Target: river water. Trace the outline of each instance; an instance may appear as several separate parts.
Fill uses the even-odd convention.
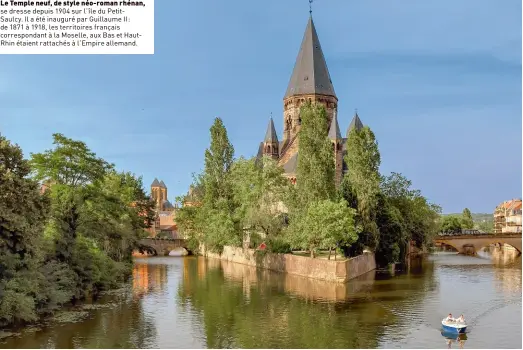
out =
[[[0,334],[0,348],[253,348],[522,348],[522,281],[521,258],[507,253],[495,255],[494,259],[462,256],[451,253],[440,253],[414,264],[409,273],[392,275],[388,273],[371,272],[344,285],[329,283],[256,269],[242,265],[198,257],[156,257],[136,259],[132,283],[126,288],[108,293],[99,301],[64,311],[41,324],[19,330],[10,330],[14,335]],[[450,312],[456,315],[464,312],[469,328],[467,334],[459,339],[441,333],[441,320]]]

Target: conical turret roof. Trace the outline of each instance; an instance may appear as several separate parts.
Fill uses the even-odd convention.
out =
[[[155,178],[151,185],[151,187],[161,187],[160,183],[157,178]]]
[[[342,138],[337,117],[337,112],[335,109],[334,112],[330,127],[328,134],[329,139],[334,140],[341,140]]]
[[[347,139],[349,135],[351,130],[355,127],[357,131],[361,130],[364,126],[359,117],[357,112],[356,112],[347,130]]]
[[[303,38],[301,45],[289,83],[285,96],[285,98],[295,95],[310,94],[322,94],[336,97],[334,89],[314,24],[312,16],[310,16]]]
[[[162,181],[164,180],[160,181],[159,186],[163,188],[167,188],[164,182]]]
[[[278,143],[278,139],[276,131],[273,120],[273,118],[271,117],[268,125],[264,140],[264,143]]]

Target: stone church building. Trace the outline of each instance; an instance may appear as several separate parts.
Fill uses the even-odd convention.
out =
[[[347,168],[343,158],[347,151],[346,146],[347,137],[352,128],[362,129],[363,125],[356,112],[347,130],[345,137],[341,134],[337,116],[338,101],[316,30],[311,14],[308,21],[300,48],[294,67],[283,101],[283,129],[282,140],[278,136],[272,118],[270,119],[264,139],[259,145],[257,156],[258,160],[265,155],[277,160],[279,165],[283,167],[286,176],[295,184],[296,180],[297,163],[299,152],[299,141],[298,134],[301,122],[300,113],[300,107],[309,101],[325,105],[329,121],[328,136],[333,144],[333,156],[335,160],[335,179],[337,185],[341,182],[343,175]]]
[[[149,236],[152,237],[156,237],[161,234],[162,237],[175,238],[179,238],[177,226],[175,221],[176,217],[177,207],[172,205],[172,204],[167,198],[167,187],[164,182],[155,178],[151,186],[151,197],[155,204],[155,221],[152,227],[148,228]]]

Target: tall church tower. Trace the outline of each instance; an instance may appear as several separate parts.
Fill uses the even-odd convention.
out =
[[[301,105],[308,101],[320,103],[325,106],[328,116],[330,125],[334,112],[337,108],[338,101],[321,47],[311,14],[308,21],[297,58],[295,64],[283,101],[284,107],[284,120],[283,147],[294,140],[300,128],[301,121],[299,113]]]

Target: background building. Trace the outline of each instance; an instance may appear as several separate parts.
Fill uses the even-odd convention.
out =
[[[494,214],[494,233],[522,233],[522,199],[513,199],[509,201],[505,201],[496,207]]]
[[[164,182],[155,178],[151,186],[151,198],[156,204],[156,216],[154,225],[149,230],[150,237],[179,238],[178,233],[177,226],[175,221],[177,209],[167,198],[168,190]]]

